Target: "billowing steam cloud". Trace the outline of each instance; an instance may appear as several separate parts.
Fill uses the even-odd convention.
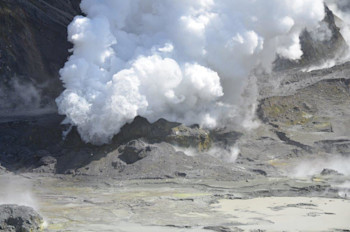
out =
[[[139,0],[82,0],[81,7],[87,16],[77,16],[68,28],[69,40],[74,44],[73,53],[60,73],[66,89],[57,100],[60,113],[67,116],[66,122],[76,125],[84,141],[98,144],[108,142],[114,134],[118,133],[121,127],[138,115],[145,117],[151,121],[163,118],[188,124],[199,123],[205,127],[216,127],[228,117],[234,116],[245,81],[251,70],[257,66],[269,68],[277,54],[288,59],[299,59],[302,54],[299,42],[299,35],[304,28],[313,29],[324,16],[323,0]]]

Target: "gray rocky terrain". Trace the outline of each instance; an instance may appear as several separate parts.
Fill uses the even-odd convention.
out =
[[[261,74],[257,77],[258,93],[258,105],[256,115],[259,126],[249,131],[230,127],[212,130],[204,129],[196,125],[188,126],[162,119],[152,123],[141,117],[136,117],[133,122],[125,125],[109,144],[98,146],[84,143],[75,129],[61,125],[63,117],[53,111],[33,115],[29,109],[46,109],[61,90],[58,83],[58,70],[63,64],[68,54],[69,45],[66,41],[66,26],[79,11],[78,1],[1,1],[0,16],[4,26],[0,28],[0,89],[0,187],[0,204],[19,204],[34,207],[44,217],[46,228],[40,228],[42,218],[28,208],[18,208],[14,206],[0,205],[0,231],[218,231],[222,232],[239,231],[346,231],[350,229],[350,194],[350,79],[350,63],[344,63],[328,68],[306,72],[305,67],[320,64],[326,59],[336,59],[339,50],[346,51],[347,47],[334,22],[334,15],[328,10],[324,22],[331,26],[333,34],[330,42],[323,44],[314,43],[308,36],[307,30],[301,37],[305,56],[299,64],[277,59],[274,72]],[[9,96],[17,79],[22,83],[27,83],[39,90],[40,100],[38,104],[18,101],[19,95]],[[305,223],[288,224],[286,219],[274,214],[290,215],[290,211],[296,210],[307,219]],[[29,230],[17,230],[6,218],[10,217],[8,211],[15,218],[19,217],[31,226]],[[333,222],[320,227],[316,226],[320,220]],[[260,209],[258,204],[269,204]],[[71,130],[67,135],[62,132]],[[30,113],[23,115],[24,110]]]
[[[25,232],[38,231],[42,229],[42,225],[43,221],[42,217],[39,214],[29,207],[24,206],[10,205],[0,205],[0,230],[6,232]]]

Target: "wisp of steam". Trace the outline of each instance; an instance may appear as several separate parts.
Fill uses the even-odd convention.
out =
[[[324,17],[324,0],[145,0],[82,0],[81,7],[86,16],[77,16],[68,27],[68,40],[74,44],[71,56],[59,73],[66,89],[56,100],[60,114],[66,115],[66,122],[76,126],[83,140],[97,144],[109,142],[125,123],[132,121],[136,115],[145,117],[152,122],[160,118],[187,124],[197,123],[204,127],[211,128],[217,127],[237,114],[240,96],[248,76],[252,69],[257,66],[269,69],[276,56],[294,60],[299,59],[302,54],[298,35],[306,28],[312,30],[318,27],[319,23]]]

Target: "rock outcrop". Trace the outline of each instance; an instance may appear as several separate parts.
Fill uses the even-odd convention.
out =
[[[143,138],[146,142],[154,143],[167,142],[171,144],[176,145],[183,147],[192,147],[196,148],[200,151],[206,150],[210,148],[212,141],[210,137],[210,132],[201,128],[197,126],[188,127],[182,124],[174,122],[170,122],[164,119],[160,119],[153,123],[148,122],[147,119],[137,116],[131,124],[127,124],[122,128],[120,133],[115,137],[118,139],[125,142],[129,141],[133,139]]]
[[[124,126],[118,135],[114,137],[110,144],[99,146],[84,143],[74,127],[64,140],[62,136],[63,128],[59,125],[63,118],[54,114],[36,117],[21,118],[16,121],[7,121],[0,123],[0,145],[2,149],[0,153],[0,161],[9,171],[23,172],[71,174],[118,177],[125,176],[132,178],[144,178],[148,175],[155,178],[169,176],[175,177],[180,173],[188,173],[185,175],[190,177],[205,176],[216,176],[216,170],[223,169],[232,172],[231,168],[219,159],[206,154],[209,149],[214,146],[224,149],[232,147],[242,134],[234,131],[224,130],[211,131],[203,129],[196,125],[189,127],[179,123],[171,122],[161,119],[153,123],[148,122],[145,118],[136,117],[133,122]],[[183,150],[188,149],[199,154],[198,157],[191,157],[175,150],[174,146]],[[220,162],[221,168],[217,166]]]
[[[80,168],[74,169],[70,174],[80,175],[112,177],[118,179],[152,179],[175,178],[177,177],[195,179],[193,178],[205,178],[227,180],[241,180],[249,179],[253,176],[248,171],[244,171],[235,167],[231,164],[205,153],[201,153],[191,156],[182,151],[178,151],[171,145],[165,142],[153,144],[147,143],[141,140],[133,140],[124,145],[121,145],[118,149],[111,152],[99,159],[97,159]]]
[[[7,232],[36,232],[43,231],[43,224],[44,222],[42,217],[35,211],[30,207],[14,205],[0,205],[0,231]]]
[[[325,17],[316,31],[312,31],[304,30],[300,37],[300,41],[301,47],[303,54],[300,60],[294,61],[289,60],[281,58],[276,59],[274,66],[275,71],[279,71],[291,68],[302,68],[307,66],[316,65],[320,65],[330,60],[337,60],[343,57],[349,52],[349,48],[346,42],[340,32],[340,30],[337,26],[335,20],[335,16],[331,10],[325,5]]]
[[[338,120],[345,120],[344,115],[349,114],[348,110],[345,110],[350,102],[350,97],[349,93],[350,83],[348,79],[335,79],[331,80],[322,80],[314,84],[300,90],[295,94],[288,96],[277,96],[266,98],[261,100],[260,107],[258,111],[258,114],[263,121],[279,127],[300,127],[303,131],[314,132],[332,132],[337,129]]]

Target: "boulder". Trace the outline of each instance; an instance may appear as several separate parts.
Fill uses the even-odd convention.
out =
[[[26,206],[10,205],[0,205],[0,231],[9,232],[32,232],[43,231],[43,223],[44,223],[43,219],[36,211],[31,208]]]
[[[210,132],[201,128],[199,128],[199,126],[188,127],[184,125],[180,125],[172,128],[170,133],[169,134],[165,139],[165,141],[171,144],[176,145],[183,147],[193,147],[197,149],[199,151],[205,151],[209,149],[211,147],[212,141],[210,137]]]
[[[151,146],[140,140],[133,140],[128,143],[120,149],[122,154],[118,157],[127,164],[132,164],[146,157],[154,148],[155,147]]]

